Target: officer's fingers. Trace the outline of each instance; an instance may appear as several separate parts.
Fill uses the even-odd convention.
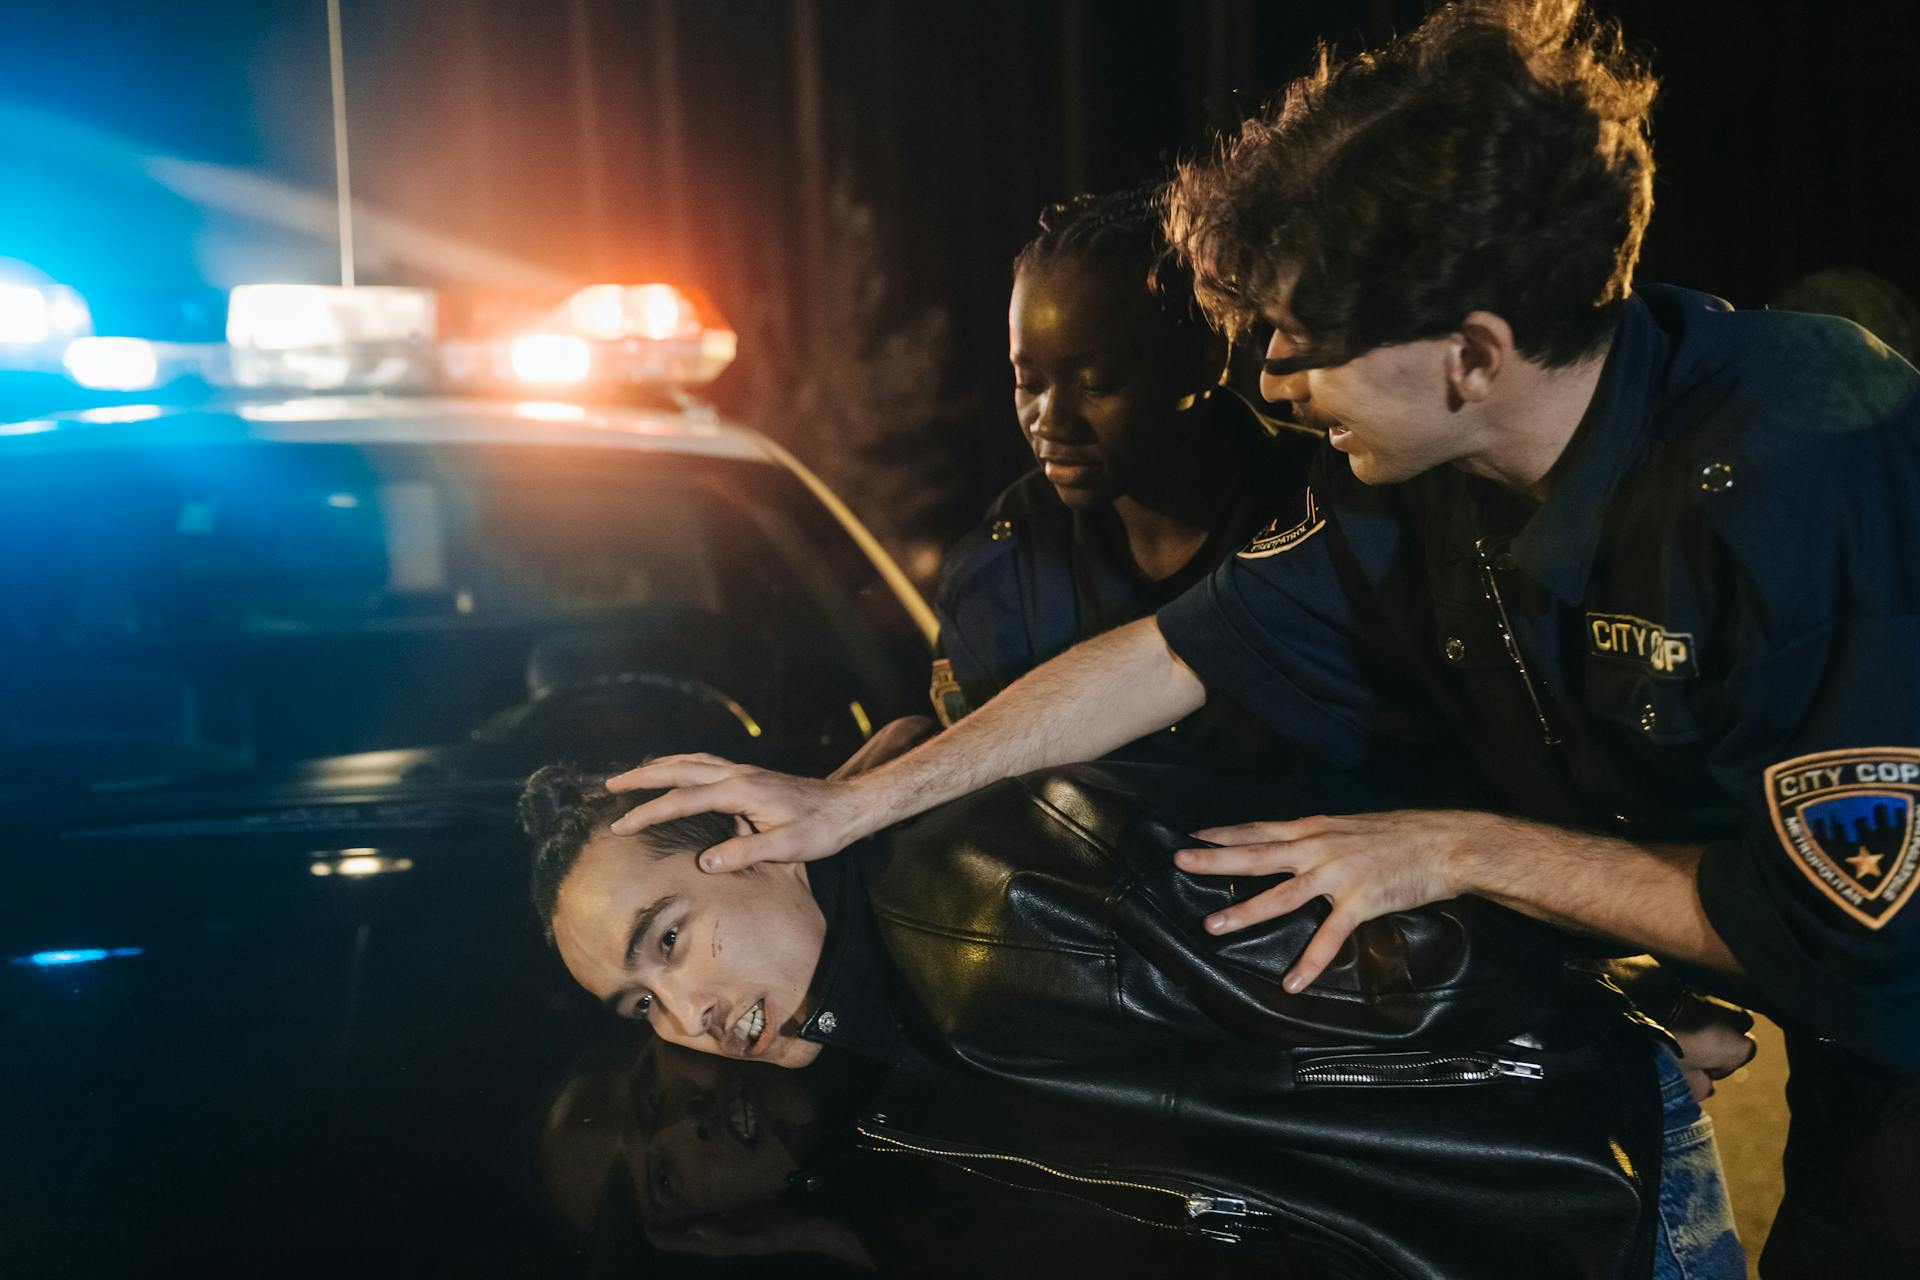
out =
[[[1733,1074],[1750,1063],[1757,1054],[1758,1044],[1751,1036],[1742,1036],[1746,1043],[1744,1054],[1737,1053],[1726,1062],[1707,1066],[1705,1070],[1712,1079],[1723,1079]]]
[[[1715,1087],[1712,1076],[1704,1070],[1683,1068],[1683,1075],[1695,1103],[1704,1101],[1715,1093]]]
[[[1301,853],[1297,846],[1285,843],[1248,844],[1235,847],[1182,849],[1175,852],[1176,866],[1190,873],[1204,875],[1263,875],[1295,870]]]
[[[1289,993],[1297,994],[1315,981],[1334,958],[1359,921],[1336,904],[1335,909],[1322,924],[1282,983]]]
[[[734,872],[765,862],[806,862],[829,856],[839,850],[814,836],[810,830],[798,824],[791,824],[774,830],[739,836],[711,847],[700,855],[698,864],[702,870],[710,872]]]
[[[1324,830],[1327,822],[1324,817],[1316,816],[1286,821],[1260,821],[1202,829],[1192,833],[1195,838],[1219,845],[1240,845],[1252,843],[1268,843],[1298,839]]]
[[[608,778],[605,785],[608,791],[616,793],[639,789],[669,788],[713,781],[739,769],[740,765],[706,752],[660,758]]]
[[[1208,917],[1203,923],[1207,931],[1217,935],[1232,933],[1291,912],[1325,892],[1310,872],[1295,877]]]
[[[727,797],[731,790],[725,782],[712,784],[680,787],[636,807],[614,821],[610,827],[615,835],[629,835],[653,825],[675,819],[709,812],[736,813],[740,811],[738,805],[729,805]]]

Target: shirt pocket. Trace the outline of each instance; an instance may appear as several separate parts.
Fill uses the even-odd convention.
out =
[[[1657,677],[1633,664],[1589,658],[1585,665],[1585,705],[1590,714],[1631,734],[1637,740],[1664,746],[1683,745],[1700,741],[1704,728],[1689,696],[1691,688],[1689,681]]]

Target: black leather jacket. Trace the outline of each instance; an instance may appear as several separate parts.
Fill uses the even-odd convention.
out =
[[[1320,906],[1222,940],[1204,934],[1201,917],[1270,883],[1189,878],[1170,862],[1197,814],[1215,822],[1327,807],[1327,784],[1232,781],[1154,765],[1080,765],[1004,782],[906,825],[838,871],[842,896],[803,1035],[889,1056],[896,1071],[861,1131],[876,1149],[919,1155],[959,1172],[1094,1202],[1130,1219],[1271,1251],[1282,1273],[1347,1277],[1635,1276],[1650,1266],[1659,1138],[1651,1048],[1603,981],[1567,968],[1558,934],[1488,904],[1464,899],[1369,922],[1309,991],[1289,996],[1279,982],[1325,912]]]

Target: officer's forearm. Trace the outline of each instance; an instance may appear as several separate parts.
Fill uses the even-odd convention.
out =
[[[1205,703],[1205,690],[1196,676],[1169,649],[1151,616],[1086,641],[1027,674],[939,736],[848,784],[858,788],[872,831],[1007,777],[1054,765],[1089,760],[1179,720]]]
[[[1625,941],[1655,954],[1729,972],[1740,972],[1741,966],[1708,920],[1697,889],[1697,869],[1701,854],[1699,846],[1646,846],[1519,820],[1503,820],[1494,839],[1477,839],[1454,853],[1452,882],[1459,888],[1563,928]]]

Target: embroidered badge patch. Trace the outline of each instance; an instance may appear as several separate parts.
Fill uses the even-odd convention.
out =
[[[1690,676],[1694,674],[1695,639],[1691,633],[1670,631],[1660,624],[1633,615],[1587,613],[1586,622],[1591,656],[1643,664],[1659,675]]]
[[[1265,558],[1291,550],[1324,527],[1325,521],[1318,511],[1317,502],[1310,487],[1305,490],[1305,505],[1304,516],[1298,523],[1283,529],[1280,518],[1276,518],[1255,535],[1247,547],[1236,554],[1241,558]]]
[[[1920,884],[1920,841],[1916,840],[1916,801],[1920,799],[1920,748],[1886,747],[1834,751],[1800,757],[1768,768],[1763,780],[1776,833],[1800,870],[1849,916],[1871,929],[1879,929],[1907,904]]]

